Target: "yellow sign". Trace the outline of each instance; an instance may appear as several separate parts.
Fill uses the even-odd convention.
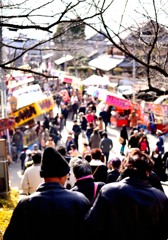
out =
[[[41,100],[37,102],[24,107],[12,113],[10,116],[13,116],[15,119],[15,127],[19,126],[26,123],[26,122],[31,120],[37,117],[38,116],[50,111],[51,110],[55,107],[55,103],[52,96]]]

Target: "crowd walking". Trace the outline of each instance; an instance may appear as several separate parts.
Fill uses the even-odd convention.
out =
[[[123,125],[119,130],[117,136],[114,136],[114,128],[109,121],[109,116],[104,109],[97,114],[97,107],[96,100],[87,95],[81,99],[77,91],[73,90],[70,93],[70,101],[68,106],[61,98],[57,102],[59,106],[57,113],[51,117],[45,114],[43,121],[38,124],[38,146],[35,152],[23,146],[23,151],[25,159],[21,161],[21,169],[22,173],[21,184],[22,191],[25,195],[18,203],[14,211],[10,222],[4,234],[4,240],[13,239],[52,239],[55,233],[55,225],[58,229],[57,234],[66,239],[71,236],[75,239],[109,239],[111,236],[111,231],[106,230],[113,228],[113,232],[118,240],[123,239],[167,240],[168,236],[168,198],[160,182],[165,180],[167,175],[167,167],[168,155],[165,146],[165,135],[160,131],[156,131],[156,143],[151,145],[147,131],[141,126],[135,111],[129,115],[130,122],[130,126]],[[62,236],[62,226],[67,229]],[[89,232],[89,236],[82,230],[86,228]],[[29,151],[30,160],[26,160]],[[21,158],[20,148],[17,152]],[[136,238],[134,233],[137,233]]]

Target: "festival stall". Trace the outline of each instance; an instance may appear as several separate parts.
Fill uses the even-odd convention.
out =
[[[110,83],[108,79],[109,78],[103,77],[94,74],[90,76],[84,80],[79,83],[82,84],[85,86],[100,86],[98,85],[104,86],[108,86]]]
[[[107,91],[106,93],[100,93],[99,98],[100,99],[102,99],[105,103],[107,107],[107,108],[111,107],[111,122],[114,126],[121,127],[124,123],[127,127],[129,123],[128,120],[128,116],[130,112],[131,107],[131,102],[123,97],[113,93],[111,93]],[[105,95],[105,96],[102,95],[106,94]]]
[[[37,140],[37,135],[35,131],[36,123],[35,123],[37,119],[41,117],[42,119],[43,114],[45,114],[51,112],[55,106],[55,103],[53,98],[52,95],[48,96],[42,92],[41,88],[39,84],[32,84],[34,85],[30,85],[25,88],[20,88],[16,90],[15,90],[9,95],[8,100],[9,110],[8,117],[13,118],[14,118],[14,124],[13,128],[20,127],[23,129],[24,135],[24,145],[30,145]]]
[[[168,132],[168,130],[164,130],[167,128],[165,128],[168,124],[168,104],[160,103],[157,102],[159,101],[151,102],[147,102],[143,101],[141,104],[141,109],[143,116],[144,122],[146,122],[149,130],[149,119],[148,115],[149,109],[151,109],[155,116],[155,119],[156,129],[158,129],[164,132],[164,133]]]
[[[99,99],[100,101],[100,102],[97,108],[97,114],[104,109],[107,111],[108,111],[109,106],[111,109],[111,115],[112,113],[111,119],[111,123],[115,126],[119,127],[123,125],[124,123],[127,127],[129,123],[128,120],[128,116],[131,111],[135,106],[133,106],[131,102],[123,97],[122,95],[116,94],[105,89],[98,88],[96,87],[90,86],[87,91],[88,94]]]

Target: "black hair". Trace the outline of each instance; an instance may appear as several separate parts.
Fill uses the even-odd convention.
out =
[[[79,159],[76,161],[75,162],[73,166],[73,172],[76,178],[79,178],[93,174],[92,173],[92,169],[88,161],[83,159]]]
[[[67,155],[66,154],[66,148],[63,146],[59,146],[57,149],[58,152],[63,156]]]
[[[38,164],[41,163],[42,156],[41,153],[36,153],[32,155],[32,157],[34,164]]]

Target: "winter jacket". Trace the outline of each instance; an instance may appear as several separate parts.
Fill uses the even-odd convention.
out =
[[[84,179],[76,181],[75,185],[72,189],[71,187],[71,191],[77,191],[82,193],[88,198],[91,203],[92,205],[93,203],[101,188],[101,187],[105,185],[105,183],[103,182],[96,182],[96,186],[93,178],[87,178],[85,179]],[[95,196],[94,194],[95,192]]]
[[[13,213],[13,215],[4,235],[4,240],[9,240],[13,239],[22,240],[35,240],[39,239],[42,240],[46,240],[57,239],[60,235],[62,240],[66,240],[72,238],[75,240],[83,239],[83,229],[84,217],[90,207],[90,203],[88,199],[81,193],[77,192],[72,192],[63,187],[61,184],[55,182],[53,183],[44,183],[40,185],[36,192],[27,197],[20,200]]]
[[[109,183],[102,187],[97,198],[95,203],[91,209],[87,218],[89,237],[88,240],[94,239],[99,240],[107,240],[111,239],[111,233],[110,229],[112,230],[113,240],[121,240],[125,239],[134,240],[166,240],[168,237],[168,199],[166,195],[161,191],[151,186],[147,180],[143,180],[129,177],[127,177],[122,180],[118,182]]]

